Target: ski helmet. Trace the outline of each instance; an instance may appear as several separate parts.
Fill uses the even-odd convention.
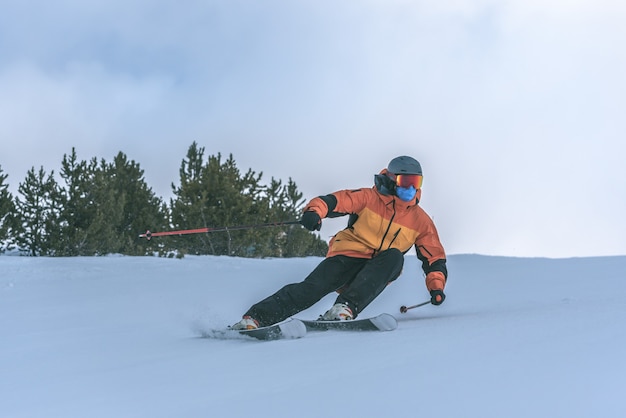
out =
[[[422,175],[422,171],[421,166],[419,162],[413,158],[408,156],[400,156],[391,160],[388,165],[387,170],[391,173],[396,174],[413,174]]]

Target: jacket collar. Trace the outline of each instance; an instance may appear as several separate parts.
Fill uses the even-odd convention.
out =
[[[374,189],[380,194],[394,199],[396,204],[406,204],[409,206],[418,205],[421,198],[421,188],[417,190],[416,196],[412,201],[406,202],[398,198],[395,193],[395,184],[393,180],[387,175],[388,171],[385,169],[383,169],[380,174],[374,175]]]

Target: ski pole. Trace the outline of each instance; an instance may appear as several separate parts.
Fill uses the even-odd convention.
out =
[[[275,222],[259,224],[234,226],[226,227],[209,227],[185,230],[180,230],[157,232],[146,231],[146,233],[140,234],[139,237],[149,240],[153,237],[175,235],[183,235],[201,233],[205,233],[225,231],[250,229],[262,227],[282,226],[299,224],[299,221],[281,221],[279,222]]]
[[[415,305],[409,306],[402,305],[400,308],[400,312],[402,313],[406,313],[408,310],[412,309],[429,304],[431,304],[431,302],[429,299],[428,301],[421,303]]]

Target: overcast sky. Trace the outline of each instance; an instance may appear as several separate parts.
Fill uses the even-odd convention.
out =
[[[159,196],[169,199],[182,160],[193,141],[206,148],[207,155],[232,154],[240,169],[264,172],[264,180],[293,178],[307,199],[341,189],[372,186],[373,178],[396,155],[411,155],[422,163],[425,177],[421,204],[435,220],[447,252],[556,257],[626,254],[626,2],[615,0],[479,0],[473,1],[345,0],[341,1],[203,0],[175,1],[143,0],[38,1],[2,0],[0,19],[0,164],[14,193],[31,167],[58,172],[63,155],[76,148],[79,159],[103,158],[110,162],[120,150],[143,167],[147,182]],[[327,220],[321,234],[328,239],[346,220]]]

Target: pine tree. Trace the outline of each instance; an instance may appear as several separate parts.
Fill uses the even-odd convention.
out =
[[[203,164],[204,148],[199,148],[195,142],[190,147],[180,169],[180,187],[171,186],[176,199],[171,201],[172,224],[175,229],[197,228],[201,226],[210,227],[234,226],[256,221],[259,217],[255,214],[254,199],[264,190],[259,183],[261,176],[250,170],[242,176],[231,154],[226,161],[222,162],[221,154],[209,157],[207,162]],[[231,255],[244,256],[254,252],[247,237],[252,232],[238,230],[212,234],[186,236],[175,239],[175,244],[183,253],[198,254]]]
[[[298,218],[304,201],[292,179],[287,185],[272,178],[268,186],[261,184],[262,173],[257,173],[250,169],[242,175],[231,153],[224,162],[220,153],[215,156],[208,156],[208,162],[204,162],[204,150],[194,142],[190,147],[180,169],[180,187],[171,186],[176,198],[170,201],[172,225],[174,229],[209,228],[259,224],[293,220]],[[297,225],[293,227],[252,228],[221,232],[173,237],[171,241],[180,253],[226,255],[249,257],[259,257],[295,255],[323,255],[327,249],[326,243]]]
[[[264,189],[260,182],[263,173],[258,174],[250,169],[242,176],[232,155],[222,164],[220,153],[216,156],[210,156],[204,174],[203,183],[207,189],[207,207],[206,216],[211,222],[210,226],[234,226],[260,223],[266,220],[262,209],[255,202]],[[262,255],[262,249],[258,245],[255,236],[260,232],[253,229],[230,231],[219,234],[212,234],[207,237],[218,254],[253,257]]]
[[[73,147],[71,154],[63,157],[60,175],[65,182],[65,186],[61,188],[62,206],[60,217],[61,232],[59,239],[53,243],[57,255],[62,256],[93,255],[95,250],[94,243],[99,237],[94,236],[91,226],[96,215],[96,203],[94,199],[94,180],[97,163],[95,159],[88,163],[84,161],[78,161],[75,149]]]
[[[168,251],[161,242],[138,240],[138,232],[144,232],[147,226],[156,230],[166,229],[168,215],[167,208],[161,198],[157,197],[145,181],[144,172],[134,160],[129,161],[125,153],[119,152],[111,164],[102,167],[107,180],[109,196],[114,198],[122,211],[115,216],[115,222],[112,222],[113,231],[118,240],[116,252],[129,255],[146,255],[156,251]]]
[[[36,174],[34,167],[28,171],[25,181],[19,184],[18,191],[20,195],[16,201],[16,219],[19,223],[16,227],[16,235],[15,239],[19,249],[32,256],[47,255],[55,255],[52,244],[60,235],[60,193],[58,185],[54,178],[53,171],[48,176],[42,166]]]
[[[328,244],[318,236],[296,225],[286,227],[282,227],[279,234],[272,236],[272,256],[287,257],[316,256],[324,256],[328,249]],[[297,186],[293,180],[289,178],[288,183],[284,185],[279,181],[272,178],[268,191],[268,195],[270,204],[271,215],[274,219],[284,221],[282,220],[298,219],[301,215],[301,211],[305,203],[302,193],[298,191]]]
[[[93,212],[91,215],[87,232],[88,236],[93,238],[89,240],[89,251],[91,255],[102,255],[118,253],[122,253],[122,244],[123,238],[119,232],[119,227],[122,223],[124,216],[125,196],[116,191],[111,180],[110,165],[102,158],[98,164],[93,158],[92,163],[96,163],[96,168],[94,172],[89,198],[93,206]]]
[[[11,236],[13,232],[12,224],[15,213],[15,206],[12,194],[8,191],[8,183],[4,183],[9,175],[3,173],[2,167],[0,165],[0,253],[2,253],[6,250],[11,248]]]
[[[137,163],[128,160],[126,156],[120,152],[111,163],[94,158],[88,162],[78,160],[74,147],[70,155],[64,155],[60,176],[65,181],[63,187],[57,187],[56,202],[59,209],[55,228],[41,233],[47,237],[47,249],[43,254],[61,256],[76,256],[103,255],[114,253],[141,255],[167,252],[167,241],[146,241],[138,238],[138,234],[148,227],[159,230],[167,227],[167,207],[148,187],[143,178],[143,172]]]
[[[181,164],[179,171],[179,178],[180,184],[177,188],[173,183],[171,187],[176,199],[170,199],[171,222],[174,229],[188,229],[206,226],[208,222],[205,215],[207,203],[207,192],[202,183],[204,169],[204,148],[199,148],[196,142],[193,142]],[[171,237],[171,244],[183,255],[187,253],[194,254],[215,254],[214,250],[209,248],[210,244],[205,236]]]

